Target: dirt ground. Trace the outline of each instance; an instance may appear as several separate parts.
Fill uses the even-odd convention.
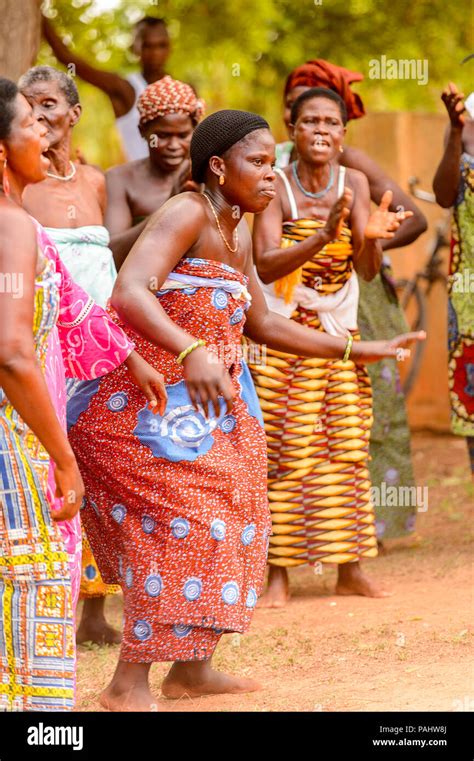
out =
[[[391,541],[387,553],[364,564],[367,571],[396,593],[393,597],[382,599],[355,597],[340,598],[333,594],[336,570],[329,567],[317,575],[307,567],[291,571],[292,600],[284,610],[256,610],[250,632],[243,636],[236,634],[223,636],[214,659],[218,668],[257,679],[263,686],[262,691],[242,696],[224,696],[178,701],[157,700],[158,711],[445,711],[474,710],[473,658],[473,612],[472,515],[474,490],[471,481],[465,442],[457,437],[416,434],[413,439],[413,456],[418,485],[429,487],[429,510],[418,514],[416,532],[409,540]],[[88,645],[79,647],[77,711],[101,711],[96,697],[112,676],[119,649]],[[107,601],[107,617],[118,627],[123,613],[120,595]],[[152,666],[152,689],[157,696],[168,664]]]

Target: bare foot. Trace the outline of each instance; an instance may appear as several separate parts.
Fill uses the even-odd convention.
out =
[[[92,618],[83,616],[76,634],[76,644],[82,644],[89,641],[101,645],[105,645],[120,644],[122,637],[120,632],[107,623],[106,618]]]
[[[158,704],[156,699],[146,686],[128,685],[123,687],[113,682],[100,694],[99,701],[103,707],[112,712],[158,712]]]
[[[105,617],[105,604],[106,596],[102,595],[100,596],[84,598],[81,620],[76,635],[76,640],[77,644],[82,644],[86,642],[92,642],[101,645],[121,644],[121,633],[108,624]]]
[[[164,697],[171,699],[179,699],[184,697],[195,698],[208,695],[225,694],[233,694],[253,692],[262,689],[261,685],[253,679],[236,677],[215,671],[209,667],[202,675],[186,675],[183,668],[177,670],[176,666],[180,667],[184,664],[174,664],[171,668],[162,685],[162,693]]]
[[[264,608],[280,608],[286,605],[290,598],[288,573],[286,568],[277,566],[270,565],[269,569],[267,589],[263,595],[259,599],[257,603],[257,607]]]
[[[338,580],[336,587],[336,594],[341,596],[358,595],[376,598],[382,598],[391,596],[395,593],[383,589],[376,584],[361,571],[359,563],[349,563],[339,566]]]

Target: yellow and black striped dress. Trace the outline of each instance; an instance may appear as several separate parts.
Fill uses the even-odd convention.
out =
[[[318,562],[343,563],[377,555],[374,513],[370,498],[370,483],[367,465],[370,429],[372,421],[372,393],[367,369],[350,362],[302,358],[267,349],[265,364],[250,365],[263,413],[268,449],[268,493],[273,525],[268,561],[272,565],[289,567]],[[344,225],[337,240],[330,242],[299,270],[275,283],[275,292],[280,295],[298,282],[327,294],[340,290],[353,272],[351,230]],[[301,218],[284,224],[281,247],[288,247],[312,234],[324,222]],[[290,318],[316,330],[323,330],[317,313],[298,307]]]

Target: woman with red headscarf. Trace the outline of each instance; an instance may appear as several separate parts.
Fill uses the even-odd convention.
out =
[[[410,440],[404,400],[400,387],[396,363],[392,360],[384,360],[371,366],[369,372],[372,386],[374,423],[371,430],[369,471],[372,484],[377,486],[384,482],[390,485],[403,486],[414,485],[410,454]],[[371,200],[378,206],[386,189],[393,193],[389,211],[395,211],[401,207],[413,213],[391,238],[380,241],[383,250],[404,246],[416,240],[426,229],[426,220],[412,200],[382,169],[376,162],[359,149],[344,145],[338,160],[342,166],[363,172],[368,180]],[[292,106],[300,95],[311,88],[322,87],[336,92],[344,101],[348,120],[365,116],[365,109],[360,96],[352,91],[351,84],[363,80],[363,75],[333,64],[322,59],[315,59],[295,68],[288,76],[284,90],[284,121],[289,132]],[[381,270],[370,283],[359,278],[360,296],[359,300],[358,321],[361,337],[366,340],[376,337],[389,338],[407,329],[403,313],[390,281],[390,262],[385,254]],[[268,591],[260,605],[282,606],[288,598],[288,579],[287,568],[296,565],[289,546],[277,546],[275,554],[270,544],[269,562],[270,566]],[[379,540],[403,536],[413,530],[416,507],[400,506],[393,507],[375,506],[377,536]],[[288,141],[276,145],[277,166],[281,168],[289,165],[297,157],[293,142]]]

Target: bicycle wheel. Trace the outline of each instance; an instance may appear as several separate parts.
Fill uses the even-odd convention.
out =
[[[410,331],[426,330],[427,318],[427,314],[425,294],[419,286],[417,280],[399,279],[395,284],[395,288],[401,305],[404,311]],[[423,355],[425,348],[425,342],[416,342],[411,348],[411,355],[408,361],[409,362],[408,369],[404,375],[404,379],[402,383],[402,389],[405,396],[408,396],[412,390],[420,370]]]

